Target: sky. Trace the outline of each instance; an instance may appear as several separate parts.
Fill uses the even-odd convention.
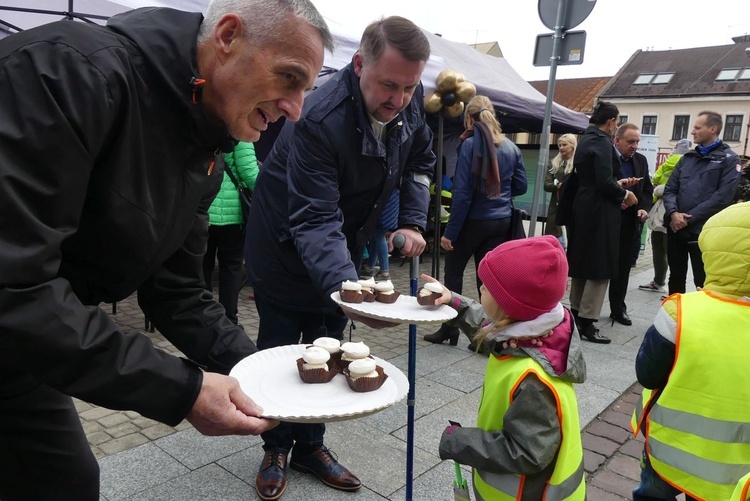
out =
[[[612,77],[636,50],[664,50],[732,44],[732,37],[750,33],[750,0],[714,0],[710,2],[693,0],[597,0],[589,16],[580,25],[568,29],[587,32],[582,65],[557,66],[557,78]],[[550,66],[536,67],[532,64],[537,35],[553,33],[541,21],[539,15],[539,0],[476,0],[472,2],[439,0],[311,0],[325,17],[347,27],[358,38],[368,23],[382,16],[400,15],[411,20],[421,27],[450,40],[467,43],[498,42],[504,56],[515,70],[526,80],[549,80]],[[586,3],[592,0],[568,0]],[[541,0],[548,3],[556,0]]]

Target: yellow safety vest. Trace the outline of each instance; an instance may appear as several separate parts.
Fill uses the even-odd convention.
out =
[[[677,324],[675,361],[664,389],[646,417],[646,450],[654,470],[661,478],[678,489],[695,498],[712,501],[724,501],[730,498],[738,480],[750,470],[750,370],[747,370],[750,350],[750,303],[729,299],[705,291],[681,295],[677,301]]]
[[[750,472],[740,479],[740,480],[737,484],[730,500],[731,501],[746,501],[750,500]]]
[[[531,372],[553,392],[557,405],[557,412],[560,423],[562,440],[553,472],[545,490],[544,501],[585,501],[585,479],[579,417],[576,398],[572,384],[552,377],[533,359],[506,356],[500,357],[491,356],[487,366],[482,399],[478,415],[477,426],[485,430],[500,431],[503,427],[503,418],[513,400],[513,395],[521,381]],[[473,474],[474,488],[481,501],[520,500],[526,475],[492,473],[475,469]]]

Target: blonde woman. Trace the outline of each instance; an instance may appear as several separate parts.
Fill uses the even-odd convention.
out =
[[[552,160],[545,179],[544,188],[546,192],[551,193],[544,234],[555,236],[563,247],[566,248],[566,242],[563,233],[563,227],[556,224],[555,220],[558,204],[559,191],[562,187],[563,183],[566,178],[573,170],[573,158],[577,144],[576,136],[572,134],[564,134],[559,138],[557,143],[559,152]]]
[[[441,240],[441,247],[447,251],[445,262],[445,284],[451,290],[461,294],[465,267],[473,256],[476,267],[489,251],[507,240],[512,208],[511,197],[524,194],[527,189],[526,173],[520,150],[513,142],[505,138],[491,102],[486,96],[477,95],[468,102],[465,113],[465,132],[461,135],[452,196],[451,215]],[[440,343],[449,340],[452,345],[457,345],[459,330],[443,324],[437,332],[424,336],[425,341]],[[477,290],[482,283],[477,275]]]

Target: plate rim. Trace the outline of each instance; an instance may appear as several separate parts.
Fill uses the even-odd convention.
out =
[[[447,305],[443,305],[431,311],[444,311],[449,313],[445,318],[435,319],[420,319],[401,317],[394,317],[371,312],[358,308],[358,305],[363,303],[347,303],[341,300],[339,291],[334,291],[330,296],[333,301],[345,312],[350,312],[354,314],[368,318],[379,320],[395,322],[401,324],[422,324],[420,325],[442,323],[451,320],[457,316],[456,310]],[[397,300],[404,298],[412,298],[416,303],[416,297],[408,295],[401,295]]]
[[[305,423],[320,423],[341,421],[369,416],[395,404],[405,399],[408,394],[409,384],[407,377],[400,369],[391,363],[376,356],[372,356],[389,376],[386,380],[386,384],[390,381],[395,384],[396,394],[395,398],[391,401],[359,411],[325,414],[308,415],[304,414],[288,415],[281,415],[261,414],[263,418],[275,419],[286,422]],[[301,355],[308,345],[304,344],[284,345],[261,350],[242,359],[230,371],[229,376],[236,378],[241,385],[241,379],[237,377],[237,373],[253,362],[252,356],[257,360],[271,358],[296,357]],[[252,399],[252,395],[247,395]]]

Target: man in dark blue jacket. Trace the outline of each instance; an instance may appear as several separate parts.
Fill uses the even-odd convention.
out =
[[[704,223],[712,216],[731,204],[740,178],[741,160],[719,137],[723,123],[721,115],[710,111],[700,112],[693,125],[692,134],[696,147],[681,158],[665,187],[663,199],[665,207],[665,225],[667,229],[667,251],[670,274],[668,285],[670,294],[686,292],[687,263],[690,258],[696,287],[702,287],[705,280],[705,273],[700,249],[697,242]]]
[[[430,184],[435,158],[431,150],[432,135],[425,121],[420,77],[430,53],[429,43],[419,28],[405,18],[391,17],[370,24],[351,63],[307,98],[300,122],[286,125],[259,173],[247,230],[246,260],[260,318],[258,345],[260,349],[311,341],[324,335],[341,339],[347,320],[329,296],[346,280],[357,280],[363,250],[390,195],[397,187],[400,191],[399,231],[406,238],[402,253],[416,257],[426,248],[421,232],[425,228]],[[330,487],[351,491],[361,488],[360,480],[334,459],[323,444],[324,424],[283,423],[272,433],[263,434],[265,455],[255,485],[261,499],[277,499],[286,489],[286,458],[293,446],[291,467],[314,473]]]

